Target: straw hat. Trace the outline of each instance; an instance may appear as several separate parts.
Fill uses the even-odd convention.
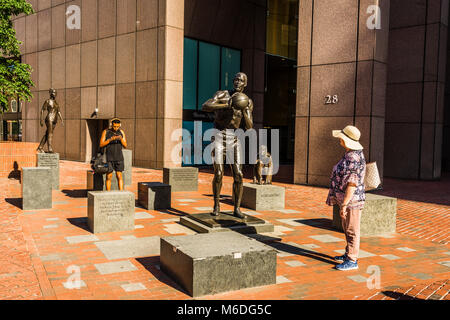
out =
[[[361,136],[361,132],[356,127],[352,126],[348,126],[342,130],[333,130],[333,137],[337,138],[341,138],[343,140],[346,147],[351,150],[362,150],[364,149],[362,145],[361,145],[359,141]]]

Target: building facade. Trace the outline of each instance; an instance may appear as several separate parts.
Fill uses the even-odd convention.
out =
[[[330,132],[352,123],[361,129],[366,158],[377,163],[383,176],[416,179],[438,179],[449,166],[449,113],[447,70],[448,0],[120,0],[30,0],[36,14],[16,17],[14,22],[18,37],[22,42],[22,60],[33,67],[33,101],[24,105],[21,111],[22,141],[37,142],[45,130],[39,126],[39,110],[51,87],[56,88],[66,126],[57,125],[54,144],[62,159],[88,161],[98,147],[99,134],[113,116],[121,118],[134,156],[134,166],[156,168],[181,165],[182,160],[173,162],[172,152],[179,142],[172,136],[175,130],[184,128],[192,132],[196,122],[202,121],[202,131],[212,127],[212,119],[201,111],[202,103],[220,89],[230,88],[235,71],[243,71],[250,77],[246,93],[253,99],[255,128],[279,129],[282,172],[293,183],[328,186],[331,169],[343,153]]]

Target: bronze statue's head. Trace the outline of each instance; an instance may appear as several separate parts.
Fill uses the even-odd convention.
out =
[[[121,120],[117,118],[115,118],[111,120],[111,126],[112,130],[117,132],[117,130],[118,132],[121,126]]]
[[[239,92],[243,92],[245,87],[246,87],[248,82],[248,78],[246,74],[241,72],[240,72],[236,74],[233,84],[234,84],[234,89]]]
[[[56,89],[52,88],[50,88],[49,91],[50,97],[55,98],[57,94],[57,93]]]

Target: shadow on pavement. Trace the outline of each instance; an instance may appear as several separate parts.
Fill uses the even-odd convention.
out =
[[[22,198],[6,198],[5,201],[10,204],[22,210],[23,206],[23,202]]]
[[[323,229],[325,230],[338,232],[338,230],[334,228],[333,228],[331,219],[320,218],[318,219],[312,219],[298,220],[294,220],[294,222],[297,222],[311,227]]]
[[[334,261],[334,258],[328,255],[313,251],[297,247],[284,243],[279,242],[277,243],[265,243],[278,251],[296,255],[298,255],[310,258],[326,263],[333,265],[337,265],[338,263]]]
[[[187,295],[189,294],[181,287],[171,279],[163,272],[159,269],[158,270],[158,266],[160,269],[160,259],[159,255],[154,257],[138,258],[135,260],[139,263],[148,271],[159,281],[166,285],[171,287]]]
[[[161,213],[163,213],[171,215],[178,216],[180,217],[189,215],[188,213],[178,210],[179,209],[169,208],[171,209],[159,210],[155,210]]]
[[[419,299],[403,293],[391,291],[383,291],[382,294],[390,298],[397,300],[422,300],[424,299]]]
[[[71,198],[86,198],[87,196],[88,190],[84,189],[80,189],[82,190],[62,190],[63,193],[67,196]]]
[[[78,218],[68,218],[67,220],[73,225],[86,231],[91,232],[91,231],[88,226],[88,222],[87,217],[82,217]]]

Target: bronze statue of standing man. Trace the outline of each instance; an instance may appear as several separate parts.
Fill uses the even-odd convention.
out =
[[[240,207],[243,191],[243,176],[241,158],[241,147],[240,142],[234,131],[240,128],[242,119],[244,119],[245,129],[248,130],[253,128],[253,102],[243,92],[247,84],[247,75],[243,73],[237,73],[234,79],[234,89],[230,91],[226,90],[217,92],[214,97],[203,104],[202,110],[206,112],[215,112],[215,118],[214,126],[219,131],[214,138],[214,146],[212,154],[214,169],[213,191],[214,197],[214,208],[212,215],[217,217],[220,213],[220,196],[224,172],[224,159],[231,167],[234,181],[233,186],[234,216],[242,219],[246,217],[240,212]],[[232,159],[229,154],[233,155]]]
[[[59,106],[55,99],[57,94],[56,89],[49,89],[50,99],[46,100],[43,105],[41,109],[40,116],[40,123],[41,127],[44,125],[43,120],[44,112],[47,111],[47,115],[45,119],[45,123],[47,128],[45,135],[43,137],[37,150],[39,152],[44,152],[44,147],[46,143],[48,146],[48,153],[54,153],[52,144],[53,140],[53,134],[59,118],[60,118],[63,126],[64,126],[64,121],[61,114]]]

